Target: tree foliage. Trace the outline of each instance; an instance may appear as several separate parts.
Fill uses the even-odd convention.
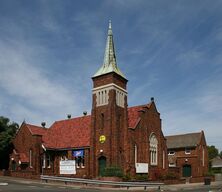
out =
[[[217,148],[213,145],[207,147],[208,149],[208,154],[209,160],[211,160],[219,155],[219,152]]]
[[[8,169],[9,155],[11,153],[12,147],[12,139],[15,135],[16,132],[19,127],[19,125],[18,124],[14,122],[10,122],[10,119],[2,116],[0,116],[0,169]]]

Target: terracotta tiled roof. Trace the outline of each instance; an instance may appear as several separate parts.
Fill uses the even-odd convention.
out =
[[[65,120],[57,121],[50,127],[46,137],[45,135],[43,138],[44,142],[43,144],[46,148],[57,149],[74,148],[85,147],[89,147],[90,145],[90,133],[91,121],[91,117],[90,115],[88,116],[84,116]]]
[[[193,147],[197,146],[200,142],[201,136],[201,132],[197,132],[199,133],[191,133],[179,135],[173,135],[164,137],[167,139],[167,148],[169,149],[182,148],[189,147]]]
[[[131,107],[128,108],[128,122],[129,128],[135,128],[138,123],[139,123],[140,119],[139,115],[139,111],[143,110],[143,108],[148,107],[146,108],[150,108],[151,104],[152,103],[150,103],[146,105],[142,105]]]
[[[19,160],[23,163],[28,163],[29,161],[29,159],[25,153],[19,153]]]
[[[90,145],[90,141],[91,119],[91,115],[87,115],[89,116],[84,116],[65,120],[57,121],[49,128],[43,128],[39,126],[35,126],[30,124],[26,124],[30,131],[33,135],[42,135],[43,143],[44,147],[48,149],[63,149],[72,148],[89,147]],[[128,123],[130,128],[135,128],[139,121],[140,121],[139,112],[141,109],[142,111],[144,106],[149,108],[151,104],[147,104],[149,105],[144,105],[136,106],[128,108]]]
[[[29,124],[26,124],[26,125],[29,129],[32,135],[45,135],[48,129],[46,128],[44,128],[42,127]]]

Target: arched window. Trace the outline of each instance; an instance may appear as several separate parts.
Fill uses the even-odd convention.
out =
[[[157,165],[158,159],[158,141],[155,135],[155,134],[152,133],[150,136],[149,140],[150,142],[150,164],[153,165]]]

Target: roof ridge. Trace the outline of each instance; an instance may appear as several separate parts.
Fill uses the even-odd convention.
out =
[[[170,135],[164,136],[167,137],[171,137],[180,136],[194,134],[201,134],[203,132],[199,131],[201,132],[193,132],[181,134]]]
[[[86,115],[74,117],[69,119],[64,119],[55,121],[53,124],[57,122],[68,121],[69,121],[81,118],[91,117],[91,113],[90,115]],[[50,125],[50,127],[51,127],[51,126]]]

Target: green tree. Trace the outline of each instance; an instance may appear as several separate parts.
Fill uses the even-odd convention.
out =
[[[9,155],[12,151],[12,147],[13,147],[12,143],[12,139],[15,135],[17,130],[19,127],[19,125],[18,124],[14,122],[10,122],[10,119],[2,116],[0,116],[0,170],[3,169],[8,169],[9,161]]]
[[[208,154],[209,160],[211,160],[219,155],[219,152],[217,148],[213,145],[207,147],[208,149]]]

